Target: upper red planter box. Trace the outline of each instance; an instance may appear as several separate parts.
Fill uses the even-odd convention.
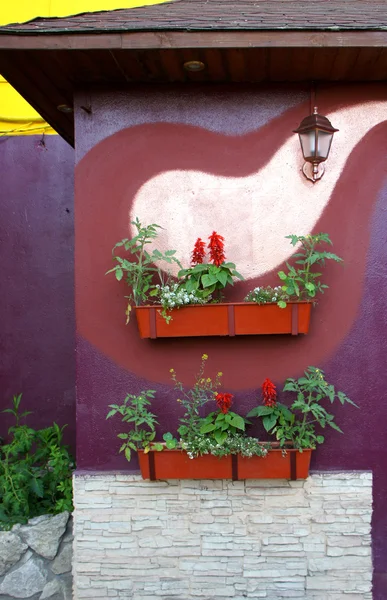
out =
[[[205,336],[265,335],[270,334],[288,334],[295,335],[308,333],[310,320],[311,302],[289,302],[285,308],[280,308],[274,303],[259,305],[255,303],[225,303],[201,305],[195,305],[174,309],[170,312],[172,319],[168,324],[161,314],[161,305],[136,307],[136,317],[141,338],[178,337]]]

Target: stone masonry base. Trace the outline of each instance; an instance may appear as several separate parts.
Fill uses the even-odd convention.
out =
[[[75,505],[75,531],[73,571],[75,600],[121,598],[136,600],[242,600],[246,598],[274,600],[371,600],[372,569],[370,527],[372,507],[372,476],[369,472],[315,473],[305,481],[267,480],[231,481],[191,480],[147,482],[138,476],[118,474],[76,475],[74,479]]]

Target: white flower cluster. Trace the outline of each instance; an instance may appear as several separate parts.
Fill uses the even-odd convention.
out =
[[[181,447],[187,452],[188,456],[192,459],[200,455],[209,454],[216,456],[227,456],[231,454],[239,454],[245,457],[260,456],[265,458],[270,448],[270,443],[264,444],[260,443],[256,438],[248,437],[241,434],[237,434],[228,437],[221,445],[212,439],[205,436],[196,436],[192,439],[188,441],[181,440]]]
[[[207,297],[205,300],[197,295],[195,292],[189,292],[183,287],[176,283],[175,284],[162,286],[157,286],[159,289],[159,300],[165,310],[190,304],[205,304],[210,298]]]
[[[288,297],[283,290],[281,286],[277,286],[273,287],[269,286],[263,287],[258,286],[251,291],[249,293],[246,297],[245,301],[255,302],[261,304],[273,302],[277,302],[281,300],[287,301]]]

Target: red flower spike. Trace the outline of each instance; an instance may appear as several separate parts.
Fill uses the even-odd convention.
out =
[[[210,259],[212,263],[219,267],[226,259],[224,251],[224,237],[218,234],[214,231],[210,237],[209,235],[209,242],[208,247],[210,251]]]
[[[193,266],[197,264],[202,264],[205,257],[205,243],[200,239],[202,238],[198,238],[195,243],[194,248],[192,253],[191,264]]]
[[[233,395],[228,393],[218,393],[215,398],[218,407],[223,414],[227,414],[232,404],[232,401]]]
[[[273,407],[276,405],[276,401],[277,397],[276,387],[270,379],[266,378],[262,386],[263,398],[263,402],[265,406],[269,407]]]

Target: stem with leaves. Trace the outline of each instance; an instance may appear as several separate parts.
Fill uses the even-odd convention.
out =
[[[291,242],[292,246],[301,245],[301,250],[294,255],[296,267],[286,263],[289,272],[280,271],[278,275],[282,282],[282,291],[291,298],[295,298],[299,300],[305,300],[314,299],[318,293],[322,293],[329,287],[319,281],[323,273],[313,271],[312,267],[316,265],[324,268],[326,260],[332,260],[336,262],[342,262],[342,259],[335,254],[330,252],[317,250],[317,247],[323,243],[333,245],[327,233],[319,233],[321,234],[302,236],[292,235],[286,236]],[[277,304],[282,308],[286,308],[286,301],[280,299]]]

